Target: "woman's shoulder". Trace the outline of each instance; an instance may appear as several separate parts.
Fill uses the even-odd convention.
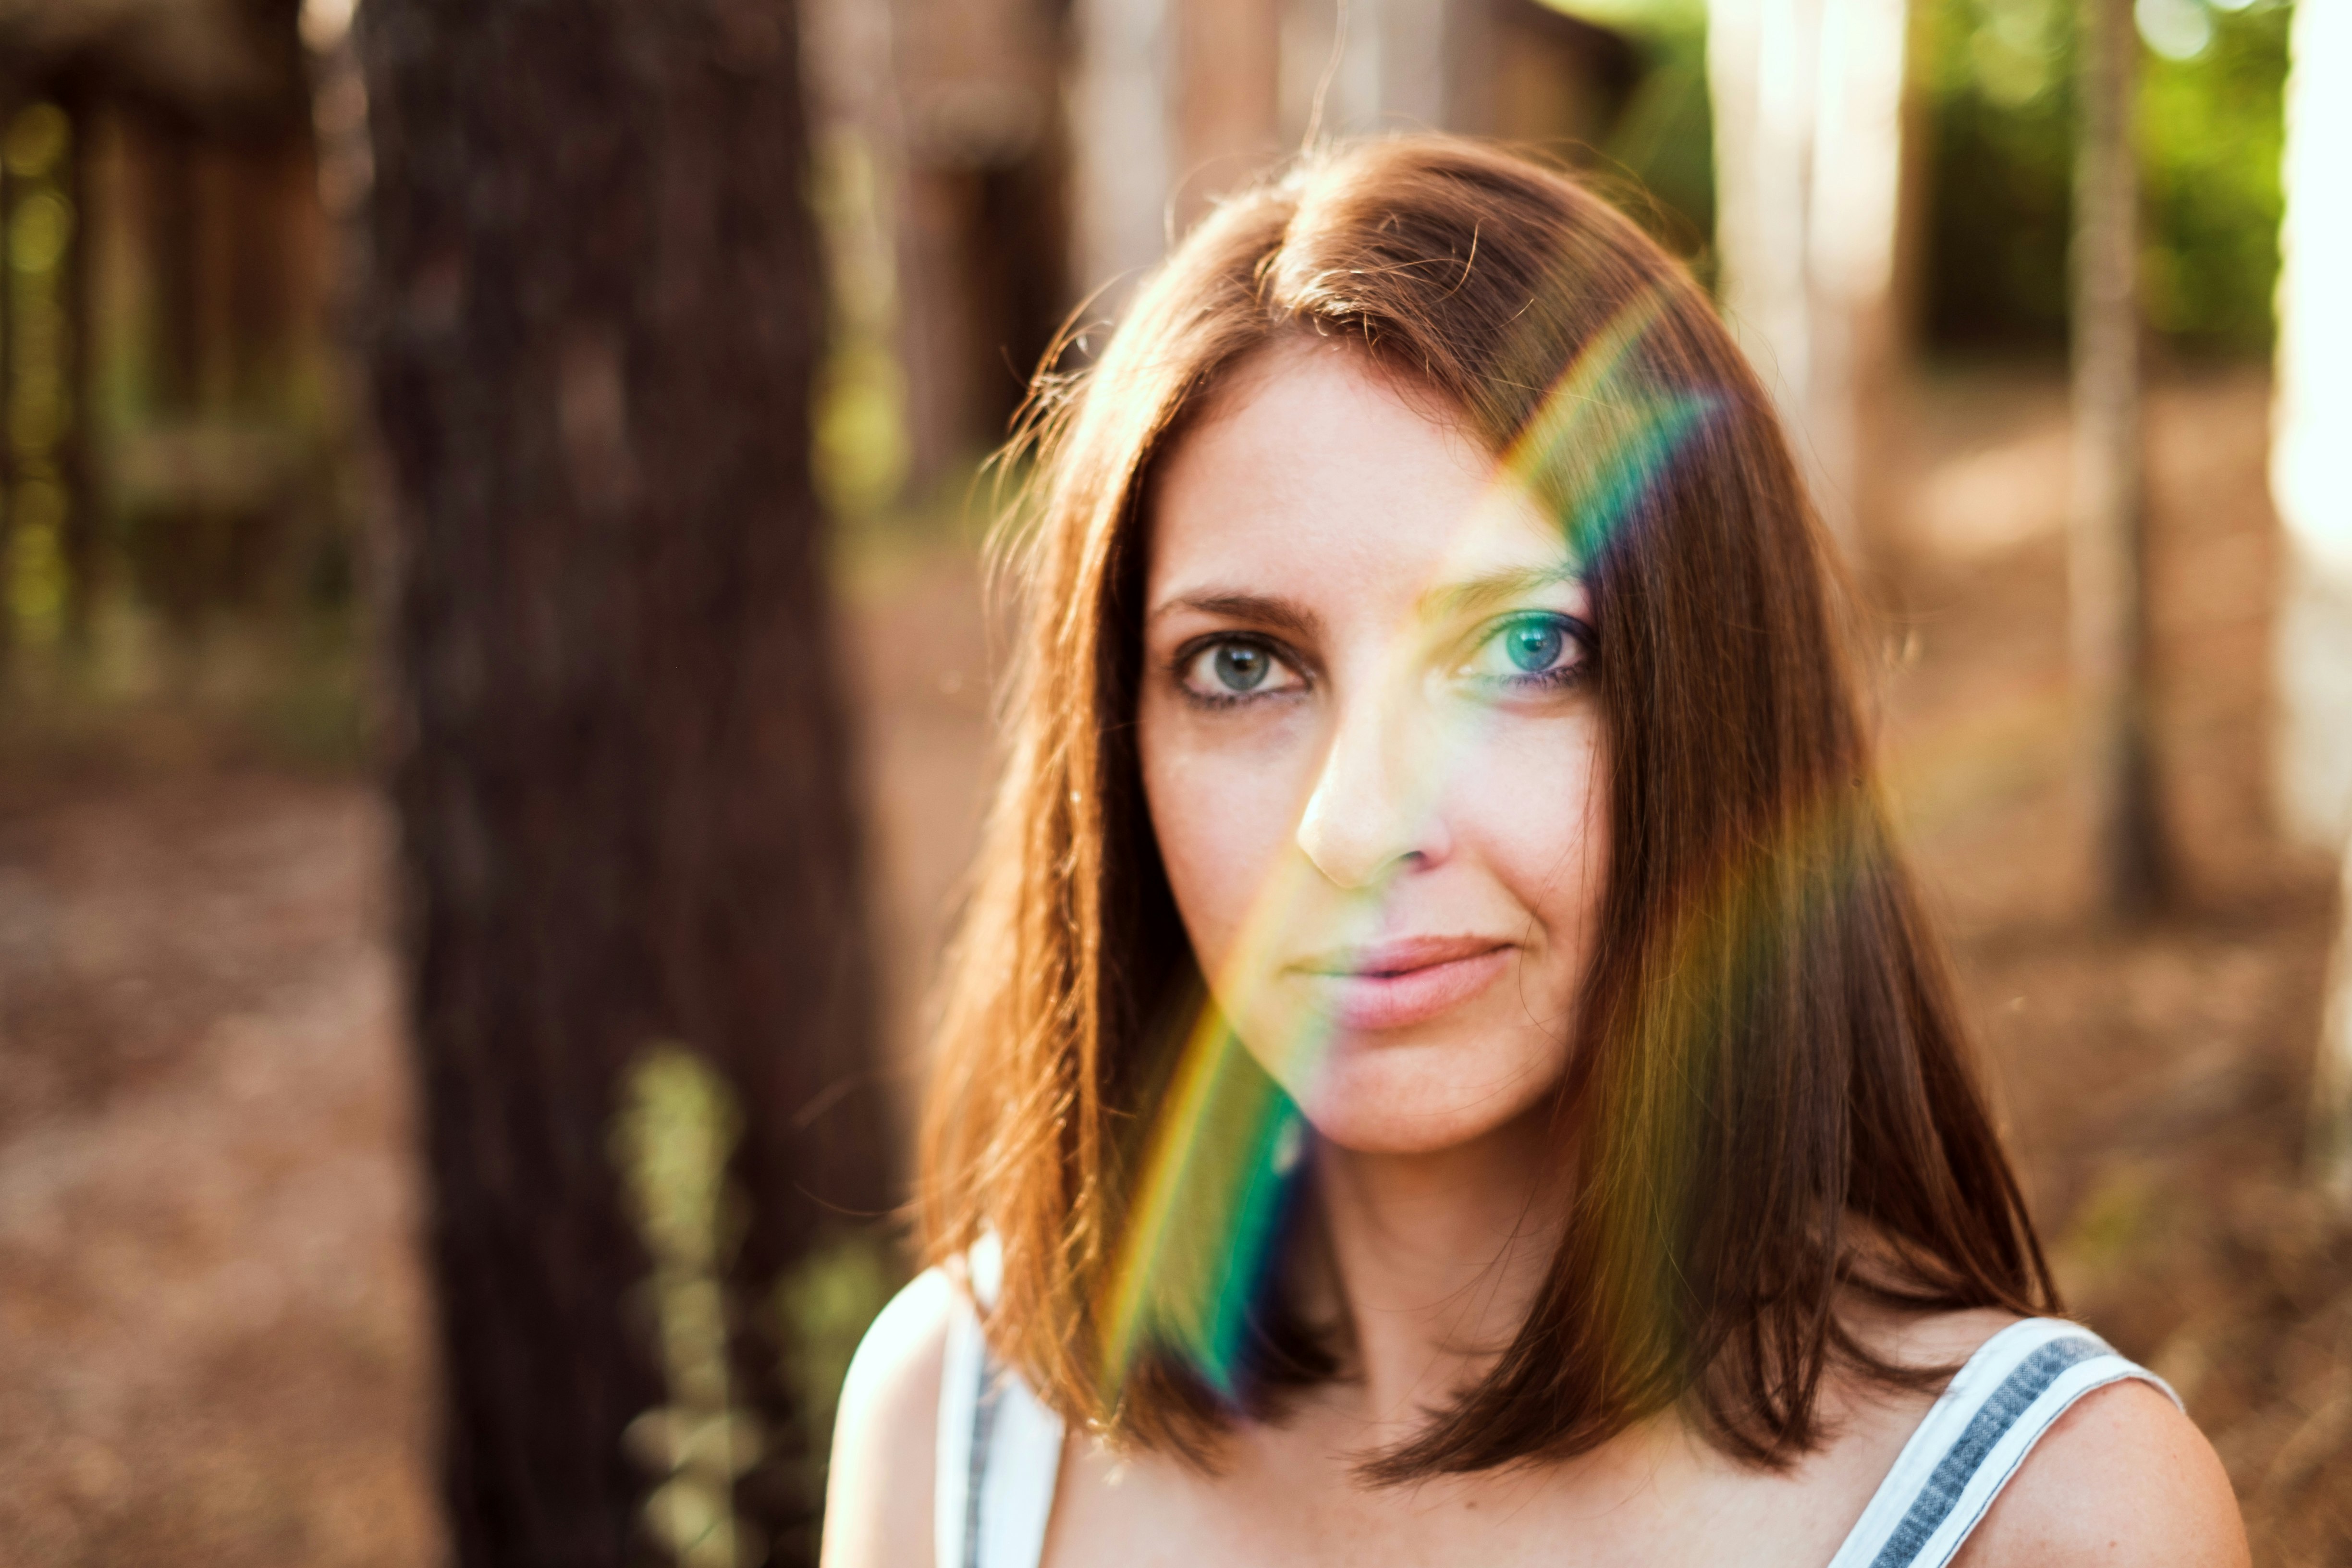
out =
[[[1958,1568],[2032,1568],[2062,1563],[2152,1563],[2222,1567],[2248,1562],[2247,1542],[2229,1480],[2210,1446],[2166,1390],[2115,1362],[2091,1382],[2030,1446],[1954,1561]],[[2054,1369],[2103,1346],[2052,1320],[2030,1320],[1993,1310],[1931,1314],[1883,1324],[1865,1337],[1875,1352],[1900,1364],[1960,1366],[2003,1372],[2002,1383],[2013,1388],[2041,1382]],[[1998,1403],[2001,1393],[1980,1377],[1971,1402]]]
[[[959,1287],[936,1267],[904,1287],[869,1327],[852,1360],[838,1403],[828,1479],[822,1562],[824,1568],[855,1568],[929,1561],[932,1551],[932,1509],[940,1395],[950,1322],[961,1299]]]
[[[2081,1396],[2053,1424],[1993,1503],[1958,1561],[1960,1568],[2030,1568],[2059,1563],[2167,1564],[2168,1568],[2234,1568],[2250,1561],[2247,1539],[2229,1479],[2204,1435],[2163,1390],[2143,1380],[2130,1378],[2109,1383]]]

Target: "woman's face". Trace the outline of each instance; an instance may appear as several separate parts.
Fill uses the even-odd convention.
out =
[[[1590,679],[1592,606],[1559,530],[1498,478],[1495,458],[1427,398],[1406,396],[1356,349],[1328,342],[1280,345],[1249,365],[1161,463],[1151,499],[1139,743],[1150,816],[1180,912],[1216,999],[1250,1051],[1297,1100],[1322,1138],[1359,1152],[1423,1152],[1456,1146],[1511,1121],[1550,1090],[1562,1075],[1608,862],[1605,737]]]

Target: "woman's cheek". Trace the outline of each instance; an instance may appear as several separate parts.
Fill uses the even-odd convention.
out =
[[[1543,928],[1560,964],[1580,979],[1585,948],[1590,944],[1610,859],[1604,752],[1597,720],[1582,716],[1498,731],[1478,767],[1465,772],[1463,790],[1454,798],[1456,830],[1509,894]],[[1563,985],[1574,984],[1565,974],[1554,977]]]
[[[1164,732],[1145,738],[1143,772],[1152,826],[1178,910],[1204,971],[1214,975],[1228,963],[1231,948],[1259,895],[1283,863],[1296,824],[1285,818],[1291,805],[1281,758],[1265,749],[1198,743],[1195,738]]]

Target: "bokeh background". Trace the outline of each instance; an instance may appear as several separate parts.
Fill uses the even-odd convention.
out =
[[[1841,112],[1807,121],[1794,209],[1769,184],[1786,63],[1744,68],[1704,0],[766,0],[798,45],[822,340],[803,442],[813,454],[847,733],[822,760],[849,781],[862,818],[873,1062],[899,1152],[922,1058],[922,1008],[991,768],[990,692],[1003,645],[980,554],[999,489],[985,467],[1058,332],[1114,320],[1124,288],[1217,194],[1310,136],[1433,124],[1508,138],[1587,173],[1725,296],[1790,407],[1874,618],[1887,769],[1935,905],[1952,937],[1991,1086],[2074,1309],[2173,1382],[2221,1452],[2264,1563],[2352,1563],[2352,1221],[2309,1157],[2338,861],[2284,796],[2294,565],[2270,489],[2285,98],[2295,11],[2343,0],[2137,0],[2138,381],[2144,405],[2144,706],[2162,886],[2137,907],[2116,898],[2071,627],[2069,540],[2079,423],[2069,379],[2084,10],[2071,0],[1926,0],[1848,9],[1890,39]],[[440,1363],[420,1096],[404,1014],[398,818],[383,780],[410,736],[385,608],[405,545],[365,372],[379,334],[366,14],[345,0],[0,0],[0,1564],[413,1564],[446,1561]],[[630,1321],[672,1338],[726,1242],[719,1170],[737,1123],[765,1113],[687,1051],[644,1058],[600,1107],[651,1280]],[[817,1426],[848,1345],[905,1265],[889,1247],[836,1248],[787,1279],[772,1305]],[[805,1536],[715,1546],[686,1437],[630,1426],[649,1498],[625,1561],[793,1560]],[[668,1353],[666,1411],[727,1414]]]

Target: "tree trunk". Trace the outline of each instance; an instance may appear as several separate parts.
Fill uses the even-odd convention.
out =
[[[1074,155],[1074,265],[1077,292],[1084,299],[1101,289],[1093,316],[1114,317],[1140,274],[1160,260],[1167,246],[1168,200],[1178,176],[1173,83],[1169,62],[1173,0],[1075,0],[1076,53],[1069,95]]]
[[[1213,201],[1253,176],[1282,151],[1280,136],[1281,15],[1275,0],[1190,0],[1173,18],[1175,72],[1176,225],[1181,233],[1205,214]]]
[[[402,686],[394,785],[403,832],[408,994],[424,1108],[446,1407],[446,1495],[460,1563],[592,1568],[661,1555],[708,1563],[713,1540],[661,1542],[636,1508],[655,1481],[624,1458],[624,1427],[666,1402],[667,1309],[638,1288],[652,1268],[615,1167],[614,1118],[635,1062],[677,1041],[729,1082],[742,1115],[733,1174],[744,1231],[715,1242],[733,1342],[735,1404],[755,1406],[765,1436],[732,1501],[780,1563],[814,1559],[806,1427],[777,1386],[778,1344],[759,1342],[779,1281],[828,1234],[888,1201],[845,717],[839,703],[809,447],[810,384],[824,311],[809,213],[795,17],[786,0],[369,0],[360,22],[374,143],[374,403],[396,502],[391,642]]]
[[[1857,552],[1876,476],[1870,468],[1873,412],[1886,396],[1894,368],[1893,293],[1904,143],[1903,93],[1907,45],[1906,0],[1710,0],[1707,63],[1714,116],[1720,290],[1729,323],[1775,396],[1823,524],[1846,549]]]
[[[2126,920],[2147,914],[2162,900],[2166,879],[2152,752],[2137,300],[2137,184],[2133,125],[2138,48],[2132,0],[2085,0],[2082,15],[2074,237],[2073,392],[2075,488],[2069,547],[2070,637],[2092,796],[2101,889],[2109,912]]]
[[[2343,281],[2352,271],[2352,195],[2344,175],[2352,150],[2352,12],[2342,5],[2305,5],[2293,19],[2293,61],[2286,90],[2286,121],[2272,489],[2288,546],[2275,653],[2279,717],[2279,802],[2284,824],[2294,837],[2344,856],[2345,889],[2328,1001],[2314,1075],[2311,1157],[2315,1176],[2345,1205],[2352,1207],[2352,303]]]

